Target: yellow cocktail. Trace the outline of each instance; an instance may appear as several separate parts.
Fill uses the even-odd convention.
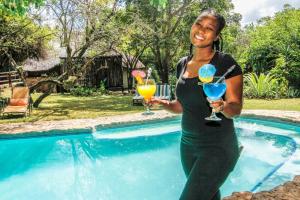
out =
[[[149,104],[148,103],[150,100],[154,95],[156,91],[156,85],[154,80],[152,79],[148,79],[150,80],[145,80],[145,82],[137,85],[137,90],[140,95],[144,98],[144,104],[146,107],[146,112],[143,114],[152,114],[154,113],[150,112]]]
[[[209,77],[201,77],[199,76],[200,81],[203,83],[207,83],[212,82],[213,78],[213,76]]]
[[[138,85],[137,89],[139,94],[146,100],[150,100],[151,98],[155,93],[156,89],[156,85]]]

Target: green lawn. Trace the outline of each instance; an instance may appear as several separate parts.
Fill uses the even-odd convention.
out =
[[[85,97],[77,97],[66,95],[52,94],[43,101],[38,109],[34,109],[30,116],[26,118],[21,117],[17,118],[1,119],[0,123],[26,122],[31,122],[43,120],[56,120],[86,118],[94,118],[104,116],[119,115],[138,112],[143,112],[143,106],[132,106],[132,96],[118,95],[103,96]],[[259,109],[282,110],[289,110],[300,111],[300,98],[295,99],[267,100],[252,100],[246,99],[244,102],[244,109]],[[37,98],[37,95],[33,95],[33,99]]]
[[[37,109],[33,108],[33,111],[30,116],[25,118],[5,119],[1,119],[0,122],[1,123],[23,122],[28,121],[30,122],[42,120],[56,120],[86,118],[94,118],[103,116],[118,115],[131,113],[138,112],[143,112],[143,106],[132,106],[132,96],[116,95],[112,96],[108,96],[80,97],[76,97],[68,95],[64,95],[52,94],[43,101]],[[38,95],[33,95],[34,100]]]
[[[276,110],[283,110],[296,111],[300,111],[300,98],[295,98],[291,99],[283,99],[273,100],[249,99],[245,99],[243,109],[257,109]]]

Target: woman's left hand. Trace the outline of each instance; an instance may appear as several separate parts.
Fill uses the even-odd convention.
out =
[[[224,103],[223,99],[219,99],[221,100],[211,101],[209,101],[210,105],[214,111],[214,112],[219,113],[217,112],[222,112],[224,110],[224,106],[225,102]]]

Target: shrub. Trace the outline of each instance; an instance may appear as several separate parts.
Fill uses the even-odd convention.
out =
[[[71,89],[70,90],[71,95],[76,96],[92,96],[95,91],[95,89],[93,88],[91,88],[79,86],[80,87],[76,87]]]
[[[75,76],[69,76],[67,80],[64,80],[63,85],[64,89],[69,90],[70,90],[75,87],[75,83],[77,79],[77,77]]]
[[[244,88],[244,95],[249,98],[277,98],[280,96],[279,92],[281,91],[280,86],[277,79],[273,77],[270,73],[266,75],[262,73],[259,76],[254,73],[249,73],[244,76],[245,83]]]
[[[172,92],[171,97],[173,99],[175,99],[175,92],[177,80],[177,77],[176,76],[172,74],[172,75],[169,76],[169,81],[171,89],[171,94]]]
[[[295,98],[300,97],[300,90],[296,89],[292,87],[290,87],[288,89],[287,88],[286,97],[291,98]]]
[[[96,91],[102,95],[103,94],[107,94],[107,91],[105,87],[105,82],[104,81],[100,81],[100,85],[98,90]]]

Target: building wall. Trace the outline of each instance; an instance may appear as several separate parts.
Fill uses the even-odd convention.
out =
[[[123,88],[126,89],[128,88],[128,75],[127,71],[123,69]]]

